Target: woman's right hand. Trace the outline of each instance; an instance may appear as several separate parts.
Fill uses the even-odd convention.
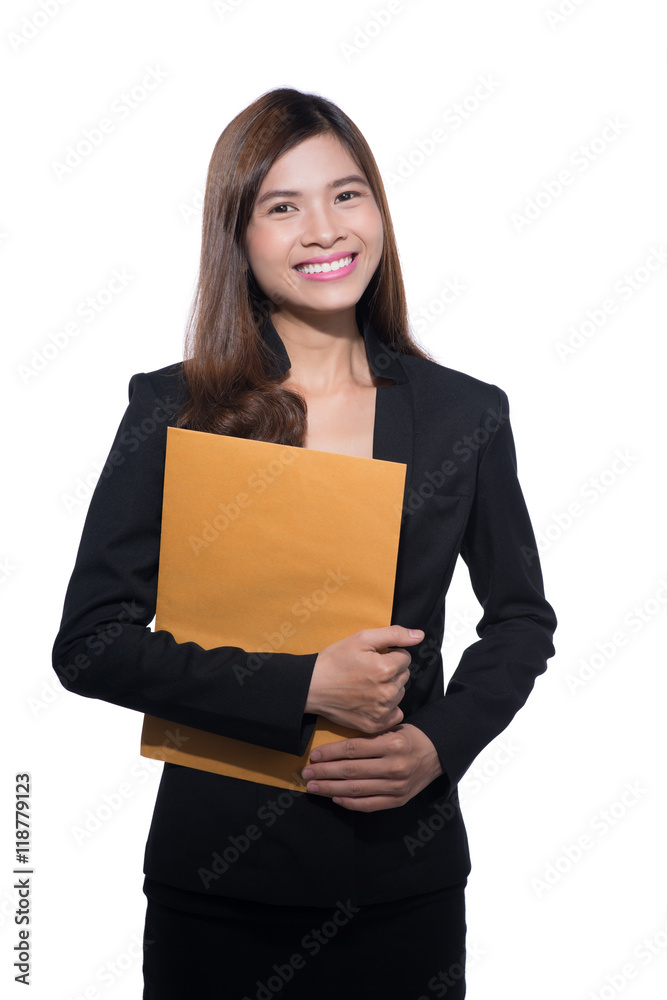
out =
[[[411,654],[400,646],[416,645],[424,639],[423,630],[410,630],[397,624],[385,627],[361,630],[326,647],[317,655],[304,712],[323,716],[331,721],[369,734],[382,732],[400,723],[404,714],[397,706],[404,696],[406,684],[410,676]],[[393,646],[388,652],[379,652]]]

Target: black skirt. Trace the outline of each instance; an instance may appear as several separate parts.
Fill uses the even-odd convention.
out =
[[[459,1000],[465,996],[465,880],[457,885],[384,903],[356,905],[343,898],[334,907],[278,905],[221,897],[211,900],[209,912],[202,912],[199,893],[179,892],[180,901],[176,908],[173,888],[167,888],[168,905],[160,900],[160,884],[147,879],[144,885],[147,901],[144,935],[144,1000],[181,1000],[187,996],[202,1000],[342,1000],[432,1000],[436,997]]]

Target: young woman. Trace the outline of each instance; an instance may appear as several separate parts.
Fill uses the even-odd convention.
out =
[[[145,851],[144,998],[253,998],[462,998],[465,993],[465,890],[471,860],[455,787],[478,753],[508,725],[552,655],[556,617],[545,599],[535,540],[517,476],[507,396],[502,389],[436,363],[410,338],[404,291],[389,211],[377,165],[361,133],[339,108],[319,96],[279,88],[265,94],[238,115],[221,134],[211,159],[205,195],[200,276],[190,320],[186,362],[130,379],[130,401],[89,509],[54,651],[54,667],[67,689],[135,710],[295,755],[304,754],[318,714],[366,735],[325,745],[304,770],[308,791],[301,794],[166,762]],[[207,650],[149,629],[155,611],[166,430],[168,425],[407,464],[392,617],[386,627],[365,629],[305,656],[272,652],[250,685],[238,685],[233,666],[254,652],[223,646]],[[460,553],[483,609],[476,642],[466,649],[444,692],[442,653],[446,593]]]

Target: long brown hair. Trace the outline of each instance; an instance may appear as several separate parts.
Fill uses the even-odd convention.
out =
[[[270,369],[261,331],[274,305],[263,296],[249,268],[245,248],[246,232],[259,188],[275,159],[310,137],[329,133],[341,142],[367,178],[382,217],[384,236],[381,260],[356,309],[368,318],[382,341],[398,353],[429,357],[410,337],[404,287],[391,219],[382,180],[371,150],[358,128],[336,105],[320,96],[282,87],[263,94],[230,122],[216,142],[209,167],[204,199],[201,256],[198,280],[187,323],[184,370],[189,395],[177,419],[180,427],[299,446],[305,441],[307,409],[304,398],[297,391],[279,385],[289,374],[278,375]]]

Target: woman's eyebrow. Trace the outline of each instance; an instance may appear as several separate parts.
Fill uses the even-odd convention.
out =
[[[328,187],[331,189],[336,189],[351,183],[360,183],[369,188],[368,180],[358,174],[351,174],[329,183]],[[297,197],[301,196],[302,192],[292,190],[274,189],[263,194],[256,203],[257,207],[266,201],[275,197]]]

